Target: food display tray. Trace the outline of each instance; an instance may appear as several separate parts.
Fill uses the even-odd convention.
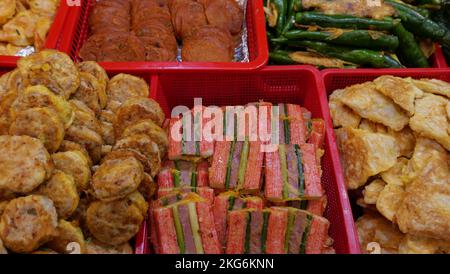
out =
[[[73,8],[68,6],[67,1],[61,0],[60,5],[57,11],[53,22],[47,36],[44,48],[48,48],[53,49],[57,48],[58,43],[61,33],[65,33],[65,21],[69,12]],[[21,57],[17,56],[12,56],[0,55],[0,66],[9,67],[15,67],[17,60]]]
[[[178,72],[186,70],[189,71],[193,70],[201,72],[206,71],[244,71],[255,70],[265,65],[268,60],[268,49],[265,28],[265,18],[262,0],[249,0],[247,4],[246,16],[247,32],[248,37],[247,42],[249,53],[249,62],[151,62],[144,61],[134,62],[99,62],[102,67],[109,71],[119,72],[125,70],[154,72],[163,71],[167,72],[174,71]],[[88,36],[88,21],[90,12],[95,4],[95,0],[81,0],[81,6],[70,8],[74,10],[68,18],[65,25],[66,32],[63,34],[60,45],[60,50],[70,53],[71,57],[76,61],[80,61],[78,53]]]
[[[202,98],[202,104],[206,106],[213,105],[219,106],[224,105],[241,105],[262,100],[274,103],[288,103],[299,104],[312,112],[312,117],[323,118],[327,126],[325,149],[325,154],[322,160],[322,167],[323,171],[322,180],[327,195],[328,205],[324,215],[330,222],[330,235],[334,240],[334,247],[337,253],[360,253],[359,244],[351,209],[339,163],[338,151],[332,130],[331,120],[323,84],[318,71],[308,66],[292,66],[288,67],[271,67],[249,73],[241,73],[237,72],[229,73],[207,72],[200,74],[194,72],[179,74],[168,73],[153,76],[150,96],[160,104],[168,118],[173,107],[180,105],[192,107],[194,102],[194,98]],[[149,229],[147,227],[145,232],[138,235],[136,242],[138,246],[143,245],[149,252],[148,233]]]

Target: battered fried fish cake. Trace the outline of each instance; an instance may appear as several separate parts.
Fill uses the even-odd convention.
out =
[[[148,97],[149,93],[149,87],[147,83],[141,78],[132,75],[126,74],[119,74],[110,79],[107,87],[108,103],[108,108],[116,113],[118,107],[126,101],[131,98],[138,97]]]
[[[419,237],[412,235],[406,234],[399,246],[399,254],[435,254],[439,249],[439,240],[423,237]]]
[[[90,158],[89,154],[85,148],[81,145],[77,143],[71,141],[65,140],[63,140],[59,148],[58,152],[74,151],[78,151],[82,153],[87,161],[89,166],[92,166],[92,161]]]
[[[80,85],[76,91],[72,94],[72,98],[79,100],[83,102],[92,110],[96,113],[99,114],[101,110],[100,97],[99,93],[102,88],[99,82],[94,76],[89,73],[84,72],[80,72]]]
[[[13,120],[13,118],[10,111],[12,105],[16,99],[18,94],[17,95],[17,91],[9,91],[1,98],[0,105],[0,135],[4,135],[8,134],[9,130],[9,128]]]
[[[409,160],[408,159],[403,157],[399,157],[396,164],[388,170],[381,173],[381,177],[386,183],[399,186],[401,187],[405,186],[408,182],[409,181],[408,177],[405,173],[406,168],[408,165]]]
[[[420,89],[428,93],[436,94],[445,96],[450,99],[450,84],[444,81],[443,81],[436,79],[422,79],[420,80],[412,80],[414,85],[415,85]]]
[[[91,159],[94,164],[100,162],[101,156],[103,141],[102,137],[96,132],[84,126],[71,126],[66,132],[65,138],[67,140],[75,142],[83,146],[89,153]]]
[[[77,63],[77,67],[80,72],[85,72],[90,74],[96,78],[100,85],[98,92],[100,106],[102,109],[106,107],[107,101],[106,88],[109,81],[109,78],[106,72],[97,62],[91,61],[83,61],[85,62]]]
[[[233,61],[234,55],[234,42],[231,36],[227,30],[225,30],[210,26],[203,26],[195,31],[191,36],[183,40],[182,57],[182,61],[195,62],[229,62]]]
[[[119,245],[127,242],[137,233],[144,219],[144,215],[142,209],[141,203],[147,206],[143,197],[137,191],[128,197],[118,200],[106,202],[104,201],[94,201],[89,207],[87,211],[87,224],[90,231],[97,240],[110,245]],[[134,196],[131,199],[130,196]]]
[[[348,127],[357,128],[361,121],[361,117],[357,114],[350,108],[344,105],[340,100],[345,91],[342,89],[336,90],[329,96],[329,105],[330,111],[332,118],[334,127]]]
[[[159,126],[149,119],[145,119],[140,121],[125,128],[121,136],[126,137],[137,134],[144,134],[150,137],[152,141],[153,141],[157,144],[160,151],[161,158],[166,155],[169,143],[167,133]]]
[[[70,103],[74,111],[75,115],[74,119],[72,123],[71,127],[78,128],[82,128],[84,127],[89,129],[99,134],[101,133],[101,128],[100,123],[96,117],[95,113],[83,102],[82,101],[71,99]]]
[[[27,253],[34,250],[51,239],[55,235],[57,226],[57,213],[52,201],[48,197],[37,195],[31,195],[24,197],[16,198],[8,204],[0,220],[0,236],[5,246],[10,250],[19,253]]]
[[[83,234],[80,228],[72,223],[64,220],[59,220],[57,228],[56,236],[52,240],[48,242],[47,246],[53,250],[59,253],[70,253],[69,244],[72,243],[76,243],[79,245],[80,249],[79,248],[80,253],[85,253],[86,249],[86,246]]]
[[[7,250],[6,249],[3,244],[2,240],[0,238],[0,254],[8,254]]]
[[[387,127],[379,123],[373,122],[367,119],[363,119],[365,118],[361,119],[361,123],[360,123],[358,128],[360,129],[369,131],[375,133],[387,133],[388,129]]]
[[[7,80],[7,86],[9,90],[14,90],[20,92],[22,92],[26,86],[23,80],[23,78],[19,70],[17,68],[9,72],[8,82]]]
[[[60,95],[66,99],[68,99],[72,93],[74,93],[80,84],[80,79],[78,70],[72,60],[67,54],[54,50],[47,49],[31,55],[21,58],[17,63],[18,67],[26,85],[44,85],[56,94]]]
[[[14,136],[4,135],[0,137],[0,189],[6,189],[14,192],[23,193],[29,193],[52,175],[53,165],[49,154],[42,143],[38,139],[27,136]]]
[[[14,117],[20,112],[30,108],[39,107],[48,107],[54,109],[63,123],[66,130],[71,124],[74,118],[74,113],[70,104],[65,100],[61,97],[54,94],[48,89],[44,86],[40,85],[27,87],[23,92],[22,91],[12,105],[11,108],[11,115]]]
[[[385,187],[386,183],[383,180],[377,179],[373,181],[366,185],[363,191],[364,201],[365,204],[376,204],[379,197],[380,193]]]
[[[149,172],[152,177],[156,176],[159,172],[161,168],[161,156],[160,152],[156,143],[152,141],[152,139],[146,135],[142,134],[135,134],[137,135],[132,135],[123,138],[117,141],[113,148],[113,150],[127,149],[131,149],[136,150],[147,158],[146,164],[148,163],[150,168],[150,172]]]
[[[151,164],[149,159],[143,154],[137,150],[135,149],[125,148],[127,149],[120,149],[114,150],[109,153],[103,158],[102,159],[101,163],[113,159],[119,159],[124,158],[133,157],[140,161],[143,166],[145,172],[149,173],[151,170]]]
[[[153,179],[148,173],[144,173],[143,179],[141,182],[141,183],[138,188],[139,193],[141,193],[145,199],[145,200],[149,201],[153,197],[155,193],[157,188],[157,184],[156,183]]]
[[[99,116],[99,120],[102,121],[107,122],[113,124],[115,123],[116,119],[116,114],[110,110],[106,109],[102,110]]]
[[[10,127],[9,132],[10,135],[25,135],[39,139],[50,153],[56,152],[64,138],[64,126],[62,122],[59,118],[56,112],[49,108],[43,107],[45,108],[32,108],[19,112],[16,116]]]
[[[100,127],[101,135],[105,144],[110,145],[114,145],[115,141],[114,127],[112,123],[107,122],[103,121],[100,121]]]
[[[91,179],[91,173],[89,163],[83,153],[79,151],[68,151],[64,152],[60,152],[56,153],[51,156],[56,169],[58,169],[67,174],[73,177],[74,182],[78,190],[83,190],[88,188],[90,177]]]
[[[131,246],[128,242],[126,242],[122,244],[113,246],[114,245],[109,245],[101,242],[93,238],[89,238],[86,242],[86,254],[133,254],[133,250]]]
[[[244,15],[243,11],[239,5],[236,0],[204,0],[205,15],[209,24],[210,25],[218,27],[229,30],[231,34],[235,35],[240,33],[242,29],[243,23]]]
[[[65,173],[59,170],[55,170],[51,178],[40,186],[35,193],[45,196],[49,198],[53,201],[55,207],[58,214],[58,218],[65,219],[69,217],[76,209],[78,205],[79,201],[79,197],[76,185],[72,176]]]
[[[380,123],[397,131],[401,130],[404,126],[408,124],[409,119],[407,114],[389,98],[377,91],[374,84],[370,82],[356,85],[346,88],[341,98],[342,103],[349,107],[360,116],[369,120]]]
[[[399,153],[397,149],[395,140],[393,137],[380,133],[372,133],[364,130],[349,128],[340,128],[335,131],[338,146],[341,158],[341,162],[344,170],[344,175],[348,189],[356,189],[365,184],[368,178],[389,169],[395,164]]]
[[[398,247],[404,236],[398,229],[398,228],[386,219],[380,215],[375,213],[366,213],[356,221],[356,225],[362,251],[365,252],[370,251],[367,248],[369,243],[374,242],[378,243],[381,248],[381,253],[385,254],[396,253],[398,252]]]
[[[384,188],[380,193],[376,203],[377,210],[385,217],[389,220],[395,222],[396,213],[402,201],[405,196],[405,191],[403,187],[404,186],[400,186],[392,184],[387,184]]]
[[[160,106],[155,100],[148,98],[142,98],[132,98],[128,100],[118,109],[117,114],[116,123],[114,124],[116,136],[120,136],[124,129],[130,125],[134,124],[141,120],[149,119],[156,123],[158,126],[162,126],[165,118],[165,115]]]
[[[204,26],[208,24],[205,14],[205,11],[203,5],[195,1],[189,0],[172,0],[170,7],[170,11],[172,15],[172,23],[175,30],[176,35],[178,39],[184,41],[188,37],[198,28]]]
[[[91,235],[87,226],[86,218],[87,214],[87,210],[89,206],[95,199],[90,193],[87,193],[90,191],[84,191],[80,192],[80,200],[78,206],[75,211],[71,216],[69,219],[70,221],[79,226],[82,230],[83,234],[85,238]]]
[[[10,201],[4,200],[2,201],[0,201],[0,216],[2,215],[6,207],[9,202]]]
[[[436,155],[432,156],[428,160],[419,174],[406,188],[405,197],[396,213],[396,220],[402,232],[417,236],[434,238],[450,241],[450,186],[449,182],[450,174],[450,168],[448,164],[449,160],[449,153],[442,153],[443,148],[440,148],[441,152],[435,151],[441,156]]]
[[[423,96],[423,91],[419,89],[409,80],[393,76],[385,75],[381,76],[374,80],[375,85],[377,90],[386,96],[390,98],[398,105],[407,112],[410,117],[414,114],[414,102],[415,98]]]
[[[408,125],[401,130],[399,131],[395,131],[389,128],[387,134],[395,138],[397,147],[400,154],[402,156],[408,157],[408,158],[412,156],[414,150],[416,139],[414,133]]]
[[[449,101],[440,96],[430,94],[426,94],[423,98],[417,99],[415,102],[416,110],[415,115],[411,118],[409,122],[411,129],[415,131],[420,135],[437,141],[448,150],[450,151],[450,133],[449,135],[450,123],[447,114],[446,108]]]
[[[16,0],[6,0],[2,1],[2,6],[0,10],[0,25],[2,25],[12,18],[15,13],[16,9]]]
[[[133,157],[129,157],[127,158],[114,159],[103,162],[93,176],[91,184],[94,192],[93,193],[96,198],[105,201],[109,201],[123,198],[133,192],[139,187],[144,175],[143,166],[138,160]]]

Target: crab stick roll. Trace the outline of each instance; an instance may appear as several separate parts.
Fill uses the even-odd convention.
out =
[[[325,125],[323,120],[321,119],[312,119],[311,122],[311,130],[310,135],[308,141],[308,143],[314,144],[316,147],[316,149],[322,148],[323,146],[325,135]]]
[[[289,213],[287,209],[281,208],[277,210],[271,210],[269,217],[267,231],[266,248],[265,252],[268,254],[286,254],[285,247],[285,235],[287,230],[288,222],[288,217]]]
[[[247,227],[249,212],[240,210],[238,211],[230,211],[228,215],[228,225],[226,247],[226,254],[243,254],[244,252]]]
[[[174,217],[171,208],[157,208],[153,210],[153,216],[155,224],[158,237],[158,244],[160,253],[165,254],[180,254],[180,249],[178,245],[177,238],[177,233],[174,222]]]
[[[215,228],[214,218],[212,210],[210,204],[203,202],[201,202],[196,204],[197,213],[202,241],[203,245],[203,249],[205,254],[218,254],[222,253],[222,249],[219,240],[217,232]]]

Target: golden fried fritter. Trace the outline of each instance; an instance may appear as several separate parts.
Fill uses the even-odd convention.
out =
[[[53,168],[53,164],[47,151],[41,142],[37,139],[26,136],[14,136],[4,135],[0,137],[0,189],[6,189],[14,192],[25,193],[30,192],[51,176]]]
[[[55,237],[50,241],[48,242],[47,246],[53,250],[59,253],[70,253],[79,251],[81,253],[85,253],[86,247],[84,237],[82,232],[80,228],[72,223],[64,220],[59,220],[57,228],[57,232]],[[79,250],[70,250],[70,243],[74,243],[79,245]]]
[[[146,157],[147,162],[143,165],[148,165],[150,169],[150,175],[153,177],[157,175],[161,169],[161,155],[157,145],[153,142],[151,138],[146,135],[142,134],[134,134],[136,135],[131,135],[123,138],[117,141],[113,148],[113,150],[127,149],[131,149],[136,150]]]
[[[129,126],[125,128],[122,134],[123,137],[126,137],[137,134],[144,134],[148,136],[157,144],[160,151],[162,158],[167,152],[169,143],[168,139],[167,134],[161,127],[156,124],[150,119],[145,119]]]
[[[395,222],[396,213],[402,201],[405,196],[405,191],[403,187],[404,186],[400,186],[392,184],[387,184],[379,194],[376,204],[377,210],[385,217],[389,220]]]
[[[3,241],[5,246],[12,251],[19,253],[26,253],[34,250],[49,240],[55,235],[57,226],[57,213],[52,201],[48,197],[37,195],[32,195],[24,197],[16,198],[8,204],[0,220],[0,236]]]
[[[100,127],[101,135],[105,144],[110,145],[114,145],[115,141],[115,137],[114,128],[113,124],[108,122],[103,121],[99,121],[100,125]]]
[[[23,78],[19,70],[19,69],[16,68],[8,73],[9,75],[7,83],[7,86],[9,90],[14,90],[20,92],[22,92],[25,87],[25,82],[24,84]]]
[[[386,184],[383,180],[377,179],[373,181],[366,185],[363,191],[364,201],[364,203],[369,204],[376,204],[381,191],[383,190]]]
[[[157,184],[156,183],[153,179],[148,173],[144,173],[143,180],[142,179],[140,186],[139,184],[138,190],[143,196],[147,201],[151,200],[151,199],[155,193],[157,188]]]
[[[398,105],[402,108],[411,116],[414,114],[414,102],[415,98],[423,96],[423,91],[417,88],[412,82],[402,78],[386,75],[381,76],[374,80],[375,85],[377,90],[386,96],[390,98]]]
[[[386,171],[385,171],[380,174],[382,178],[387,184],[391,184],[403,187],[407,184],[409,180],[407,175],[405,173],[405,167],[407,167],[409,161],[408,159],[403,157],[399,157],[396,164],[392,167]]]
[[[56,168],[73,177],[73,179],[78,190],[83,190],[87,188],[91,177],[91,173],[89,163],[83,153],[79,151],[68,151],[64,152],[60,152],[50,155]]]
[[[368,178],[389,169],[394,165],[399,154],[393,137],[380,133],[373,133],[364,130],[349,128],[340,128],[335,131],[338,147],[340,153],[342,166],[344,170],[344,177],[348,188],[355,189],[365,184]]]
[[[49,180],[44,183],[40,185],[36,192],[38,194],[40,194],[49,198],[53,201],[55,207],[58,214],[58,219],[65,219],[69,217],[76,209],[78,205],[79,201],[79,196],[77,191],[77,187],[72,176],[65,173],[59,170],[55,170],[52,176]]]
[[[17,95],[17,91],[10,91],[8,92],[2,96],[0,103],[0,135],[4,135],[8,134],[9,130],[9,128],[13,120],[10,110],[12,105],[16,99],[18,94]]]
[[[450,99],[450,84],[447,82],[436,79],[423,79],[419,80],[412,80],[414,84],[415,85],[420,89],[428,93],[436,94],[445,96]]]
[[[336,90],[329,96],[329,105],[330,111],[332,118],[334,127],[348,127],[357,128],[361,121],[361,117],[357,114],[350,108],[346,106],[342,103],[340,99],[345,91],[342,89]]]
[[[99,241],[94,238],[89,238],[86,242],[86,254],[133,254],[133,250],[129,243],[127,242],[124,243],[119,245],[114,245],[116,246],[106,244]]]
[[[139,187],[144,175],[143,167],[141,163],[133,157],[129,157],[127,158],[114,159],[103,162],[93,176],[91,182],[95,197],[101,200],[108,201],[115,200],[121,198],[123,198],[133,192]]]
[[[37,85],[42,84],[49,88],[54,93],[62,96],[67,100],[73,92],[74,93],[80,84],[80,79],[78,69],[68,55],[59,51],[46,49],[18,60],[17,65],[23,77],[26,84],[31,85]]]
[[[145,81],[141,78],[132,75],[124,74],[119,74],[111,78],[111,79],[108,83],[107,89],[108,103],[107,108],[116,113],[118,107],[126,101],[131,98],[138,97],[148,97],[149,93],[149,87]]]
[[[10,18],[12,18],[16,10],[16,0],[2,0],[1,4],[0,13],[0,25],[2,25],[6,23]]]
[[[97,62],[91,61],[83,61],[85,62],[78,63],[76,64],[79,71],[81,72],[85,72],[90,74],[96,78],[100,85],[100,89],[98,91],[100,106],[102,109],[106,107],[107,101],[106,89],[109,81],[109,78],[106,72]]]
[[[417,99],[415,102],[416,111],[414,116],[409,120],[410,128],[422,136],[435,140],[450,151],[450,136],[449,132],[450,126],[450,122],[448,118],[446,108],[449,101],[442,97],[431,94],[426,94],[423,98]]]
[[[144,219],[143,209],[140,204],[147,205],[142,195],[137,192],[135,192],[128,197],[118,200],[108,202],[98,201],[92,202],[87,211],[87,224],[90,231],[96,239],[104,243],[112,245],[117,245],[125,243],[131,239],[138,231]]]
[[[408,124],[409,119],[405,112],[389,98],[376,90],[375,85],[371,82],[367,82],[365,83],[356,85],[346,88],[341,98],[342,103],[349,107],[360,116],[369,120],[380,123],[397,131],[401,130],[404,126]]]
[[[48,107],[54,109],[58,114],[66,129],[70,126],[74,118],[74,113],[69,103],[62,98],[54,94],[44,86],[38,85],[34,86],[27,87],[24,91],[19,93],[19,95],[12,105],[11,108],[11,115],[14,117],[20,112],[27,109],[37,107]]]
[[[84,126],[70,126],[66,132],[65,139],[75,142],[83,146],[88,152],[91,159],[94,164],[99,162],[101,158],[101,154],[103,142],[103,140],[100,134]]]
[[[31,108],[17,113],[15,119],[10,126],[9,135],[25,135],[39,139],[50,153],[56,152],[64,138],[64,125],[55,111],[50,108],[45,107],[41,108]]]
[[[428,238],[415,236],[408,234],[406,234],[399,246],[399,254],[435,254],[439,249],[439,241],[435,239]]]
[[[160,106],[155,100],[147,98],[139,97],[141,98],[132,98],[128,100],[118,109],[117,114],[116,123],[114,124],[116,136],[120,136],[124,129],[130,125],[134,124],[140,120],[149,119],[156,123],[158,126],[162,126],[165,118],[165,115]]]

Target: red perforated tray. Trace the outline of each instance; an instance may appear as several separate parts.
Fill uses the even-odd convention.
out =
[[[53,22],[49,31],[47,35],[46,42],[44,46],[46,48],[50,48],[52,49],[57,48],[58,39],[60,38],[61,33],[63,33],[65,20],[69,10],[69,6],[68,6],[66,1],[62,0],[56,14]],[[17,60],[21,57],[13,56],[0,55],[0,66],[15,67]]]
[[[180,105],[192,107],[194,98],[198,97],[203,99],[203,105],[241,105],[259,100],[263,100],[274,103],[293,103],[302,105],[311,111],[313,116],[323,118],[330,129],[331,127],[331,120],[324,91],[323,83],[317,70],[304,66],[291,66],[287,68],[273,67],[250,73],[218,73],[214,72],[204,73],[163,74],[152,77],[151,97],[158,101],[168,117],[173,107]],[[337,253],[359,253],[360,249],[350,206],[339,163],[338,153],[333,133],[329,128],[326,135],[325,154],[322,161],[323,175],[323,182],[328,198],[328,204],[325,216],[331,223],[330,234],[334,241],[334,247]],[[148,242],[148,234],[137,238],[137,243]]]
[[[245,63],[237,62],[161,62],[99,62],[106,70],[111,71],[119,72],[123,70],[144,71],[174,71],[178,72],[186,70],[206,71],[213,70],[223,71],[244,70],[255,70],[265,65],[268,60],[268,52],[265,29],[265,18],[263,8],[262,0],[248,0],[246,16],[246,20],[248,36],[248,44],[250,61]],[[78,53],[88,35],[88,18],[95,1],[91,0],[82,0],[82,7],[77,7],[78,11],[74,12],[67,20],[66,25],[67,32],[62,35],[60,50],[69,52],[74,60],[80,61]]]

